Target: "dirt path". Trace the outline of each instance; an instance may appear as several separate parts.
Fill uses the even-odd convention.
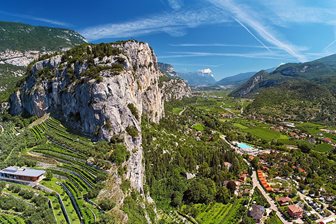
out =
[[[181,116],[186,109],[186,106],[180,113],[179,111],[179,116]]]

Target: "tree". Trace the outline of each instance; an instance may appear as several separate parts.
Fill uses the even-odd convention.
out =
[[[184,192],[183,199],[185,201],[188,203],[208,203],[214,200],[216,192],[216,188],[215,183],[211,179],[205,178],[196,178],[192,179],[187,190]]]
[[[171,196],[171,205],[174,207],[178,207],[182,204],[183,194],[180,192],[176,191],[175,190]]]
[[[49,170],[47,170],[45,178],[45,180],[50,181],[53,177],[53,175],[51,171]]]
[[[226,204],[229,203],[230,199],[230,193],[227,187],[220,187],[217,192],[216,195],[216,201],[219,202]]]
[[[108,211],[115,207],[115,203],[112,201],[108,199],[103,199],[101,200],[100,200],[98,204],[99,204],[100,208],[105,211]]]
[[[236,183],[234,181],[230,181],[227,183],[227,187],[230,191],[232,195],[235,191],[236,189]]]
[[[252,161],[251,160],[251,164],[252,164],[254,168],[258,169],[259,167],[259,158],[258,157],[254,157]]]
[[[298,146],[300,150],[304,153],[309,153],[311,151],[311,147],[307,144],[305,143],[303,143]]]

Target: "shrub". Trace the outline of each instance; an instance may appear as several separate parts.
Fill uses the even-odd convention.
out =
[[[115,207],[115,203],[112,201],[108,199],[103,199],[97,203],[99,204],[99,205],[102,210],[107,211],[108,211]]]
[[[128,126],[126,129],[126,131],[129,135],[133,137],[133,138],[138,137],[139,133],[136,127],[132,126]]]
[[[53,175],[51,171],[49,170],[47,170],[45,180],[50,181],[53,177]]]
[[[129,158],[130,154],[127,150],[125,146],[121,144],[117,144],[115,149],[114,149],[112,154],[111,155],[111,161],[117,163],[119,165],[121,164]]]
[[[128,103],[128,107],[133,115],[136,119],[139,119],[139,114],[137,109],[133,103],[130,103],[129,105]]]

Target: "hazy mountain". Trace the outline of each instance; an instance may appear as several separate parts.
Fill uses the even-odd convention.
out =
[[[62,48],[74,47],[72,46],[86,42],[85,38],[78,33],[74,31],[66,29],[37,26],[34,26],[20,23],[6,22],[0,22],[0,51],[8,50],[13,50],[24,51],[29,50],[48,51],[52,51],[59,50]]]
[[[243,84],[247,81],[254,75],[258,72],[245,72],[243,73],[239,73],[239,74],[227,77],[224,78],[220,80],[216,83],[216,85],[224,87],[231,86],[229,87],[233,88],[237,87]],[[269,68],[271,69],[266,69],[267,72],[271,72],[274,71],[275,68]]]
[[[239,88],[232,93],[233,96],[237,96],[244,97],[250,96],[258,92],[262,88],[266,88],[276,86],[284,83],[291,80],[303,80],[310,81],[316,84],[320,84],[329,87],[329,89],[335,92],[336,82],[336,55],[333,55],[309,62],[303,63],[289,63],[281,65],[274,70],[273,72],[263,71],[257,73],[253,76],[244,84]]]
[[[180,72],[176,72],[173,66],[169,64],[159,62],[158,65],[161,72],[167,75],[171,76],[178,77],[186,81],[189,85],[193,87],[210,86],[216,84],[216,81],[213,76],[211,69],[207,68],[194,72],[190,72],[184,73]]]
[[[20,23],[6,22],[0,22],[0,74],[1,78],[0,83],[0,101],[7,101],[9,94],[15,86],[15,83],[25,75],[26,66],[43,55],[52,53],[56,51],[68,49],[79,44],[86,43],[86,40],[78,33],[74,31],[65,29],[47,27],[33,26]]]
[[[256,74],[240,87],[232,92],[231,95],[237,97],[251,97],[255,99],[249,108],[250,112],[255,112],[259,114],[266,114],[273,118],[277,115],[282,117],[285,115],[292,119],[301,119],[319,121],[328,121],[335,122],[335,117],[336,107],[334,106],[336,102],[336,54],[313,61],[304,63],[290,63],[279,66],[273,72],[261,71]]]
[[[223,78],[215,84],[222,86],[238,86],[245,82],[246,81],[256,73],[257,72],[244,72],[246,73],[242,73],[235,75]]]

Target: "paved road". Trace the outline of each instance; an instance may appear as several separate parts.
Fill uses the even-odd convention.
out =
[[[253,171],[252,176],[252,180],[253,186],[256,186],[260,191],[270,205],[270,207],[272,210],[276,212],[276,214],[282,222],[282,223],[286,224],[290,224],[293,222],[289,222],[284,219],[281,213],[278,209],[274,201],[265,191],[259,182],[257,178],[256,171]]]
[[[307,201],[306,200],[307,196],[303,194],[298,191],[299,192],[297,192],[300,198],[300,199],[304,201],[304,203],[308,205]],[[316,211],[313,207],[309,206],[312,208],[312,212],[310,213],[316,214],[320,219],[324,218],[317,212]]]
[[[265,191],[259,182],[257,178],[256,171],[253,171],[252,176],[252,180],[253,190],[254,192],[254,188],[257,187],[268,202],[270,205],[270,209],[276,212],[276,214],[282,222],[282,223],[287,224],[292,224],[292,222],[289,222],[284,219],[283,216],[276,205],[274,201]],[[226,139],[224,135],[221,135],[222,139],[228,144],[229,144],[231,148],[239,154],[241,154],[243,153],[239,151],[238,148],[233,145],[228,141]],[[252,166],[251,165],[248,161],[244,159],[245,163],[249,164],[248,165],[248,166]]]

